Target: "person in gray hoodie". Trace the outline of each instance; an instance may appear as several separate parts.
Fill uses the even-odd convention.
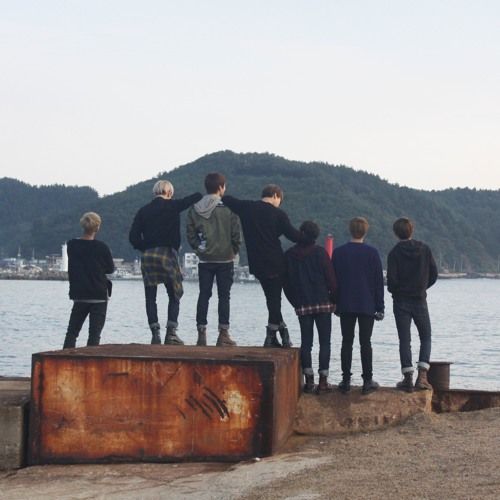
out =
[[[226,190],[226,179],[221,173],[209,173],[205,179],[206,195],[189,210],[187,221],[187,239],[200,261],[198,266],[199,282],[199,293],[196,317],[198,335],[197,346],[207,346],[207,316],[209,303],[212,293],[214,277],[217,281],[219,332],[216,346],[233,346],[237,343],[231,339],[229,332],[230,322],[230,292],[233,281],[235,256],[238,254],[241,241],[239,218],[220,201]]]

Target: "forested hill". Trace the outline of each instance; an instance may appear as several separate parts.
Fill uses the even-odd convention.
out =
[[[350,218],[357,215],[366,216],[370,223],[367,241],[379,249],[385,264],[386,255],[395,242],[392,232],[392,223],[398,216],[407,215],[416,222],[415,238],[428,242],[441,269],[472,271],[497,271],[500,253],[500,191],[492,191],[469,189],[453,189],[442,191],[423,191],[391,184],[377,176],[342,166],[291,161],[271,154],[241,154],[225,151],[207,155],[193,162],[130,187],[123,191],[100,199],[93,189],[58,186],[32,187],[11,179],[0,179],[0,251],[5,255],[14,255],[20,245],[24,256],[30,256],[33,248],[39,256],[60,251],[61,242],[80,234],[78,220],[83,211],[91,210],[99,212],[103,218],[103,226],[99,237],[110,245],[115,256],[130,259],[136,255],[128,243],[128,231],[133,217],[138,208],[150,200],[152,184],[159,178],[167,178],[174,184],[176,197],[182,197],[194,191],[204,192],[203,179],[207,172],[220,171],[227,176],[229,194],[250,199],[258,199],[263,185],[273,182],[282,186],[285,192],[283,207],[295,225],[308,218],[319,222],[322,229],[322,238],[329,233],[333,234],[338,245],[348,239],[347,225]],[[184,239],[183,250],[189,249]]]

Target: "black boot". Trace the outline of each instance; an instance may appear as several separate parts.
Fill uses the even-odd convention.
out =
[[[160,326],[159,323],[154,323],[150,325],[150,327],[152,335],[151,344],[161,344]]]
[[[303,387],[303,392],[306,393],[311,393],[314,391],[315,385],[314,380],[314,376],[313,374],[309,375],[306,374],[304,375],[305,379],[305,383]]]
[[[273,330],[268,327],[266,329],[266,336],[265,341],[263,346],[266,347],[283,347],[277,338],[277,331]]]
[[[371,379],[367,380],[364,380],[362,388],[362,395],[366,395],[375,391],[379,389],[379,384],[375,381]]]
[[[282,347],[287,348],[291,348],[293,345],[291,341],[287,327],[287,326],[283,321],[280,323],[279,330],[282,341]]]
[[[413,380],[413,372],[407,372],[403,374],[403,380],[402,380],[396,384],[396,388],[403,391],[410,393],[414,391]]]
[[[178,337],[176,332],[176,328],[172,326],[168,326],[167,328],[166,335],[164,343],[166,345],[184,345],[184,342]]]
[[[207,329],[205,325],[198,325],[197,328],[198,337],[196,345],[199,346],[207,346]]]
[[[344,377],[340,383],[338,385],[338,389],[341,393],[346,394],[351,390],[350,378],[348,378]]]

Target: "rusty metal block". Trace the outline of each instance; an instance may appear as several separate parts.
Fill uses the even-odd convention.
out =
[[[32,407],[30,415],[30,464],[125,461],[236,460],[273,454],[290,435],[299,394],[300,377],[298,349],[286,349],[193,347],[131,344],[127,345],[106,345],[34,354],[32,365]]]

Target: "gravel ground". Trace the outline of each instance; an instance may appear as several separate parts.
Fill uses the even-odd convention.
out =
[[[500,407],[476,412],[448,414],[421,414],[411,418],[403,425],[369,433],[324,438],[293,436],[281,454],[265,459],[236,464],[133,464],[72,466],[44,466],[0,473],[0,497],[10,500],[27,499],[88,499],[92,498],[131,499],[238,499],[242,500],[289,499],[297,500],[322,499],[500,499]]]

